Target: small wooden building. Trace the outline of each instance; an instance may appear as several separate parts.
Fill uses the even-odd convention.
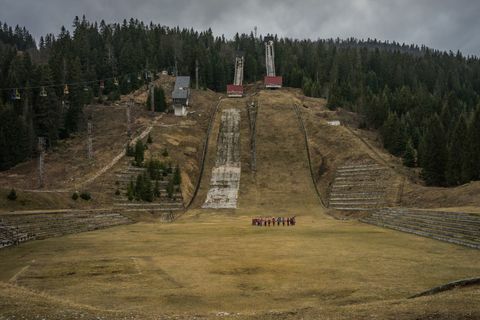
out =
[[[174,89],[172,93],[172,98],[174,111],[176,116],[187,116],[187,108],[189,104],[190,96],[190,76],[177,76]]]

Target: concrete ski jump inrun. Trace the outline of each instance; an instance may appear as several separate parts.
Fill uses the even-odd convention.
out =
[[[240,112],[236,109],[227,109],[222,112],[220,129],[218,137],[216,162],[215,166],[212,170],[212,175],[210,183],[210,187],[203,208],[213,208],[217,209],[228,208],[236,208],[239,188],[241,171],[240,152]]]

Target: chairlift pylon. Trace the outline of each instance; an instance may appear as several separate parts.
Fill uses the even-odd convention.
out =
[[[20,100],[21,98],[20,94],[18,89],[14,89],[12,93],[12,100]]]

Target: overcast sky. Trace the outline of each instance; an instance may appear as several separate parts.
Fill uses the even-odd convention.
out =
[[[306,0],[132,0],[0,0],[0,21],[13,25],[26,26],[37,39],[42,35],[51,32],[57,34],[63,24],[70,29],[75,14],[81,17],[84,13],[89,21],[104,19],[107,22],[121,21],[125,18],[135,17],[148,23],[151,21],[170,26],[192,27],[201,30],[211,27],[215,34],[230,37],[237,32],[250,32],[256,25],[260,34],[275,33],[281,36],[300,38],[374,38],[408,43],[423,44],[441,50],[460,50],[466,54],[480,55],[480,0]]]

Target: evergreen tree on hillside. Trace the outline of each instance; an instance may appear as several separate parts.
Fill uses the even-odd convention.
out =
[[[59,129],[62,124],[62,116],[60,107],[60,103],[57,97],[55,90],[51,87],[48,86],[52,84],[52,79],[51,72],[48,66],[44,66],[39,68],[40,77],[39,78],[40,83],[46,85],[38,91],[38,95],[35,102],[35,114],[36,134],[47,138],[48,145],[55,145],[59,137]]]
[[[144,157],[145,147],[142,141],[140,139],[136,142],[135,147],[135,156],[134,154],[135,160],[135,165],[138,166],[142,166],[144,161]]]
[[[157,112],[165,112],[167,109],[167,105],[165,95],[165,93],[162,87],[155,87],[154,90],[155,110]],[[147,110],[151,110],[151,94],[149,94],[147,100],[146,106]]]
[[[476,180],[480,180],[480,104],[476,110],[474,114],[471,122],[469,127],[468,138],[469,145],[467,150],[470,150],[470,167],[468,171],[471,173],[471,178]]]
[[[422,168],[422,176],[428,185],[445,185],[445,171],[447,160],[447,150],[446,143],[447,143],[443,126],[438,116],[435,114],[429,122],[422,146],[421,156]]]
[[[405,153],[403,155],[403,164],[408,167],[415,167],[417,162],[416,161],[416,151],[413,145],[413,143],[411,139],[410,138],[407,142],[405,149]]]
[[[397,156],[403,155],[405,148],[405,137],[402,125],[396,113],[390,113],[387,119],[382,128],[382,133],[384,141],[384,146],[388,151]]]
[[[448,146],[448,158],[445,175],[446,179],[448,185],[459,185],[465,183],[465,174],[463,171],[466,167],[466,163],[470,160],[467,154],[468,142],[467,137],[468,137],[466,120],[462,114],[459,119],[450,138]]]

